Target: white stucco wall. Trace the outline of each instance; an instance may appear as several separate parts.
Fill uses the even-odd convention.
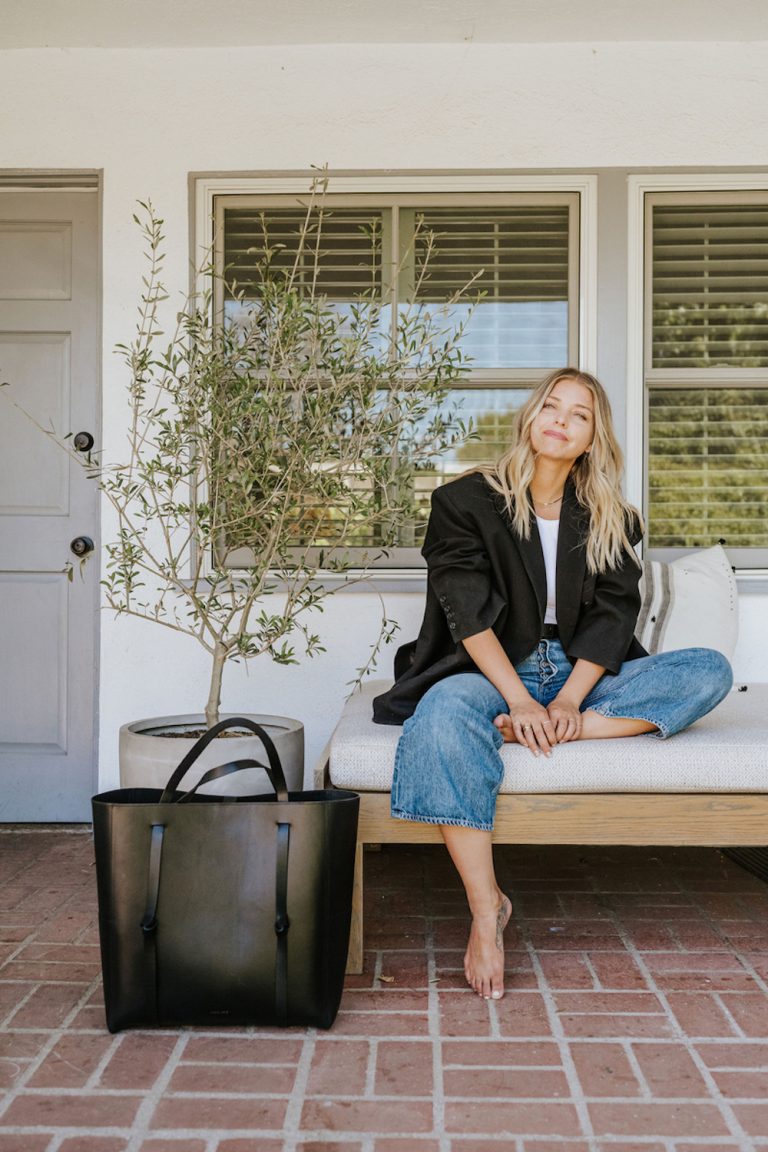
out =
[[[768,47],[764,44],[377,45],[313,46],[231,50],[24,50],[0,52],[0,136],[3,168],[103,168],[103,443],[108,456],[122,444],[124,415],[121,367],[111,348],[131,332],[142,261],[132,216],[135,200],[150,197],[166,220],[168,282],[186,285],[189,214],[187,176],[190,171],[302,169],[327,162],[335,169],[508,169],[690,166],[698,171],[721,165],[765,165],[765,109],[768,104]],[[309,768],[333,725],[346,688],[377,630],[378,600],[357,593],[333,600],[318,621],[329,653],[294,669],[263,664],[230,668],[225,686],[227,708],[291,713],[306,722]],[[101,786],[116,781],[116,731],[122,722],[140,716],[199,708],[205,693],[204,659],[192,643],[140,622],[116,621],[106,612],[102,618],[100,724]],[[737,657],[737,676],[768,680],[768,664],[760,649],[768,624],[766,596],[745,597],[743,638]],[[420,617],[420,597],[392,595],[390,609],[408,638]]]

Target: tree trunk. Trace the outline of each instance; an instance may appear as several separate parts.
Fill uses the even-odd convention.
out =
[[[222,679],[224,667],[227,656],[227,650],[222,644],[217,644],[214,650],[209,695],[205,710],[206,723],[209,729],[219,721]]]

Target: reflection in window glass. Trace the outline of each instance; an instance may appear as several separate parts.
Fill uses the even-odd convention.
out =
[[[515,412],[528,398],[531,392],[521,389],[464,389],[451,392],[446,402],[452,409],[458,405],[465,422],[471,417],[478,436],[441,457],[433,466],[425,465],[416,472],[412,494],[413,515],[411,521],[402,528],[397,543],[397,547],[419,547],[422,542],[430,508],[430,497],[435,488],[476,465],[494,463],[508,447]],[[337,538],[340,513],[330,502],[321,506],[304,504],[291,510],[290,518],[295,524],[295,546],[332,547]],[[349,546],[374,551],[383,545],[380,532],[372,528],[362,513],[356,526],[345,534]],[[346,476],[345,483],[356,487],[361,494],[367,493],[375,507],[378,499],[385,500],[385,494],[371,492],[369,478]],[[246,544],[249,536],[248,525],[243,525],[243,540],[233,543]],[[317,468],[333,467],[318,460]]]
[[[568,363],[569,211],[567,205],[549,205],[463,209],[426,209],[402,214],[404,223],[410,219],[415,237],[411,287],[406,284],[399,297],[440,306],[475,278],[469,295],[482,295],[467,322],[470,304],[455,305],[448,314],[453,322],[466,321],[461,347],[476,368],[544,368]]]
[[[402,546],[421,545],[429,513],[431,492],[445,481],[479,464],[493,464],[506,450],[510,442],[514,415],[530,396],[530,391],[523,389],[463,389],[452,392],[450,403],[459,404],[462,417],[467,421],[471,418],[477,436],[443,456],[435,468],[425,469],[417,475],[414,496],[414,521],[405,534]]]

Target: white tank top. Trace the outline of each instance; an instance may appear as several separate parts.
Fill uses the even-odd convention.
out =
[[[544,519],[538,516],[536,518],[545,562],[547,590],[547,602],[544,623],[557,623],[556,608],[556,560],[559,525],[559,519],[553,520]]]

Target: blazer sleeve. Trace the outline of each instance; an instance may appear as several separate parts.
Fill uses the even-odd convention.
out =
[[[437,489],[432,493],[431,510],[422,553],[427,563],[429,584],[445,613],[452,638],[457,643],[466,638],[493,627],[505,607],[505,600],[493,583],[491,565],[479,528],[467,512],[459,508],[449,494],[450,484]]]
[[[617,673],[625,659],[633,638],[641,602],[639,584],[642,568],[627,552],[620,566],[597,575],[594,582],[594,591],[591,603],[582,610],[572,641],[567,648],[570,659],[582,658],[602,666],[612,673]],[[628,527],[628,537],[634,546],[641,538],[639,524],[635,519]]]

